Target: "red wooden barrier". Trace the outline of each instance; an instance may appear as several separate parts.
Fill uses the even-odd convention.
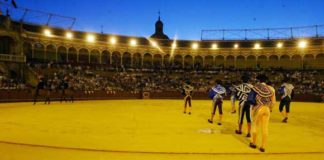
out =
[[[133,92],[115,91],[111,92],[101,91],[94,91],[89,93],[82,91],[74,91],[74,100],[99,100],[122,99],[142,99],[142,92]],[[32,101],[33,99],[34,92],[30,90],[0,90],[0,102],[15,102]],[[164,91],[160,92],[149,92],[149,99],[182,99],[183,97],[180,92],[176,91]],[[322,102],[321,96],[317,95],[308,94],[306,95],[296,95],[293,101],[314,102]],[[206,92],[194,92],[193,99],[208,99]],[[60,96],[61,96],[59,92],[51,92],[51,100],[55,101],[60,100]],[[225,96],[225,99],[229,99],[229,96]],[[38,101],[42,101],[40,98]]]

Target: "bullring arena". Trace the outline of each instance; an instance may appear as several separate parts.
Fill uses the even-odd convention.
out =
[[[147,159],[213,159],[217,158],[234,159],[248,158],[253,159],[322,159],[324,155],[323,149],[324,143],[323,134],[324,130],[322,117],[324,110],[321,103],[314,103],[294,102],[293,107],[294,112],[291,116],[291,123],[285,124],[281,123],[281,118],[277,108],[272,112],[270,123],[270,132],[268,152],[264,153],[248,148],[248,139],[243,135],[236,135],[234,131],[236,124],[236,114],[230,114],[230,104],[227,100],[224,105],[224,126],[206,123],[206,119],[209,115],[210,109],[210,101],[204,100],[197,100],[193,102],[193,115],[186,115],[182,113],[182,100],[101,100],[99,101],[80,101],[73,103],[63,103],[55,102],[49,106],[42,103],[35,106],[30,103],[7,103],[1,104],[1,127],[5,132],[0,132],[0,152],[2,159],[23,159],[27,160],[42,159]]]
[[[324,25],[317,25],[297,27],[235,30],[228,29],[218,30],[202,30],[200,40],[177,40],[176,37],[170,38],[164,33],[164,24],[159,13],[155,26],[155,32],[147,37],[80,31],[73,29],[75,18],[68,17],[21,7],[14,2],[0,1],[0,160],[50,160],[113,159],[119,160],[138,159],[184,159],[188,160],[199,159],[247,159],[251,160],[286,159],[300,160],[305,159],[324,159],[324,104]],[[258,144],[256,149],[251,146],[253,139],[248,136],[246,121],[243,122],[242,134],[237,133],[241,102],[249,104],[247,109],[252,112],[254,108],[266,106],[270,113],[268,134],[261,134],[264,123],[257,130],[259,143],[264,135],[268,135],[265,152],[263,147]],[[290,113],[285,118],[279,110],[280,103],[287,97],[291,100]],[[216,111],[215,121],[210,120],[212,104],[222,101],[223,117],[218,120],[220,110]],[[33,13],[41,13],[48,17],[45,23],[27,21],[27,17]],[[244,82],[244,75],[253,86],[243,97],[237,86]],[[259,106],[256,97],[267,91],[271,92],[272,99]],[[54,18],[62,18],[71,22],[71,26],[65,27],[50,25]],[[188,97],[192,105],[192,111],[183,109]],[[263,84],[269,90],[258,92],[255,87]],[[283,86],[288,82],[295,87],[288,92]],[[225,93],[217,92],[219,88],[224,88]],[[229,37],[234,33],[242,37]],[[302,29],[304,34],[297,35]],[[222,35],[214,38],[210,35]],[[256,112],[249,114],[255,116]],[[22,16],[16,15],[23,12]]]

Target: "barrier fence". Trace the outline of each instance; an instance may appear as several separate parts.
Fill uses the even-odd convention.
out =
[[[0,61],[13,62],[23,63],[26,62],[26,56],[22,55],[16,55],[4,54],[0,54]]]
[[[152,92],[130,92],[120,91],[116,92],[96,91],[89,93],[79,91],[74,93],[74,100],[78,101],[79,100],[116,100],[121,99],[119,100],[132,99],[184,99],[180,92],[174,91]],[[13,90],[0,90],[0,102],[26,102],[33,101],[33,91],[31,90],[11,91]],[[308,94],[297,94],[293,100],[293,101],[312,102],[322,102],[322,98],[320,95]],[[200,92],[196,91],[198,92],[194,92],[193,99],[200,100],[208,100],[207,93],[205,92]],[[59,92],[52,92],[50,96],[52,101],[59,101],[61,96]],[[228,100],[230,96],[226,96],[225,99]],[[38,99],[38,101],[44,101],[44,99]],[[149,94],[144,97],[142,96],[145,94]],[[277,97],[278,101],[280,97]]]

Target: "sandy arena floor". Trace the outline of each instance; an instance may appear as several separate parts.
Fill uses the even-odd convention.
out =
[[[241,135],[234,134],[237,124],[237,114],[230,114],[230,104],[227,100],[224,104],[224,120],[222,126],[207,123],[211,110],[211,101],[203,100],[193,100],[193,115],[182,114],[183,100],[111,100],[107,101],[80,101],[73,103],[61,103],[55,102],[50,105],[39,103],[34,106],[30,103],[0,103],[0,160],[79,160],[112,159],[116,160],[133,159],[184,159],[188,160],[195,159],[248,159],[252,160],[275,159],[295,160],[302,159],[324,159],[324,103],[304,103],[292,102],[291,112],[288,124],[281,123],[282,118],[278,111],[278,104],[272,113],[269,128],[269,138],[265,154],[248,147],[249,139],[245,138],[245,134]]]

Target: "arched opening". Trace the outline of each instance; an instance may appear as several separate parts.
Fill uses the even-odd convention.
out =
[[[267,57],[264,55],[262,55],[258,57],[258,61],[257,64],[258,68],[268,68],[269,66],[269,62],[268,64]]]
[[[171,55],[167,54],[163,56],[163,64],[164,66],[162,67],[167,68],[171,67],[171,63],[170,60],[171,62],[170,56]]]
[[[173,68],[176,69],[182,69],[183,67],[183,59],[181,55],[175,55],[174,57],[173,64]]]
[[[17,54],[13,52],[15,52],[15,42],[13,38],[8,36],[1,36],[0,39],[0,54]]]
[[[161,69],[162,67],[162,55],[158,54],[155,54],[153,57],[153,64],[155,69]]]
[[[236,62],[236,67],[240,69],[246,68],[246,61],[244,56],[240,55],[238,57],[237,55]]]
[[[269,67],[274,68],[279,68],[280,67],[279,63],[279,59],[277,55],[271,55],[269,58]]]
[[[84,64],[88,64],[89,62],[89,53],[88,49],[83,48],[79,50],[78,61],[80,63]]]
[[[314,68],[315,61],[315,57],[311,54],[306,54],[303,59],[303,65],[305,69],[310,69]]]
[[[213,56],[207,55],[209,56],[206,56],[204,61],[205,63],[205,67],[204,65],[205,69],[212,69],[214,66],[214,60]]]
[[[291,68],[291,66],[290,61],[291,63],[289,55],[285,55],[287,54],[283,55],[280,57],[280,62],[279,62],[281,67],[285,69],[290,68]]]
[[[140,53],[135,53],[133,56],[133,68],[138,69],[142,67],[142,57]]]
[[[131,54],[129,52],[125,52],[123,55],[122,60],[123,58],[122,64],[123,62],[123,65],[126,69],[131,68]]]
[[[235,60],[234,56],[230,55],[226,57],[226,67],[235,67]]]
[[[184,58],[184,68],[188,70],[194,69],[193,68],[193,59],[191,55],[186,55]]]
[[[27,61],[31,61],[33,57],[32,48],[32,44],[28,43],[29,42],[24,42],[23,47],[23,54],[26,56],[27,60]]]
[[[76,48],[72,47],[70,49],[69,47],[68,54],[68,59],[67,57],[68,61],[68,62],[73,63],[77,63],[78,61],[78,54]]]
[[[302,57],[299,55],[293,55],[291,59],[290,65],[291,63],[291,68],[297,69],[301,69],[302,67]]]
[[[225,65],[225,60],[224,56],[220,55],[218,55],[217,57],[216,55],[215,62],[216,66],[219,67],[224,67]]]
[[[196,70],[202,70],[203,68],[203,58],[200,56],[195,56],[194,62],[194,66]]]
[[[323,53],[316,55],[315,63],[315,67],[319,69],[323,69],[324,67],[324,53]]]
[[[101,55],[101,63],[104,64],[110,64],[110,52],[106,50],[104,50]]]
[[[65,47],[61,46],[59,47],[58,48],[58,55],[57,59],[58,57],[57,61],[60,63],[66,63],[67,61],[67,49]]]
[[[95,49],[96,50],[92,50],[90,53],[90,63],[95,64],[99,64],[100,62],[100,52],[99,51]]]
[[[45,56],[45,49],[44,45],[40,43],[36,43],[34,46],[34,54],[33,61],[42,62],[44,62]]]
[[[115,50],[112,54],[112,67],[116,68],[120,68],[121,66],[121,56],[120,52],[116,51]]]
[[[44,59],[48,62],[49,61],[53,61],[51,62],[56,61],[56,47],[55,46],[51,44],[52,45],[48,45],[46,48],[46,57],[45,55],[46,59]]]
[[[152,68],[152,55],[149,53],[145,53],[143,59],[143,67],[148,69],[151,68]]]
[[[256,68],[257,64],[256,57],[254,55],[250,55],[247,57],[246,64],[246,68],[248,68],[252,69]]]

